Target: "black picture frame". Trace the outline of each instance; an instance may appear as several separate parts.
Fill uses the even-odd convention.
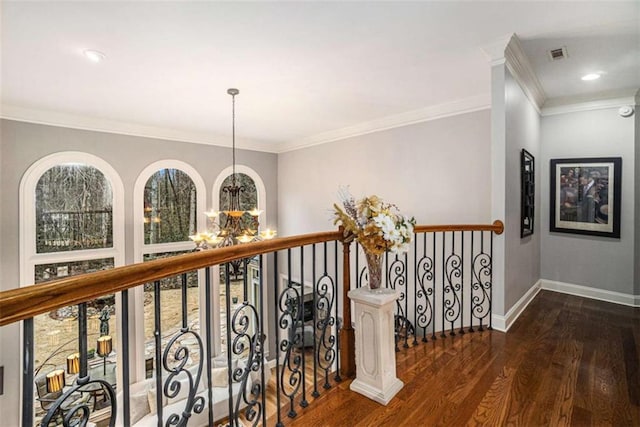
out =
[[[550,232],[558,232],[616,238],[620,238],[621,198],[621,183],[622,157],[602,157],[593,158],[550,159]]]
[[[533,155],[523,148],[521,154],[521,228],[521,238],[529,236],[534,233],[535,205],[535,159]]]

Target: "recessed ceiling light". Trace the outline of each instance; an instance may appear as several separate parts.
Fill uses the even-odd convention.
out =
[[[581,80],[585,81],[589,81],[598,79],[602,76],[600,74],[594,73],[589,73],[591,74],[587,74],[582,77]]]
[[[99,63],[100,62],[106,58],[105,54],[99,51],[95,50],[84,50],[84,56],[91,61],[95,63]]]

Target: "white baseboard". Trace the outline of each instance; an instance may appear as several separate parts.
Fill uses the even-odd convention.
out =
[[[640,295],[627,294],[618,292],[605,290],[562,282],[540,279],[542,289],[578,296],[593,299],[614,303],[635,307],[640,307]]]
[[[508,330],[539,292],[541,288],[541,281],[539,280],[516,302],[506,314],[505,316],[495,315],[492,316],[492,325],[493,329],[504,332],[507,332]]]

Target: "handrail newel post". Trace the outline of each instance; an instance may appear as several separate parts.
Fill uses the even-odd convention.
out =
[[[345,378],[353,378],[356,372],[355,359],[355,335],[351,320],[351,302],[348,293],[350,290],[350,246],[353,239],[353,235],[349,233],[345,233],[344,228],[339,228],[343,235],[342,241],[343,247],[343,313],[342,326],[340,332],[340,358],[341,362],[340,369],[340,374]]]

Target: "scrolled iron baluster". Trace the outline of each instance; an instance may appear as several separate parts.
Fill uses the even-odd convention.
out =
[[[335,324],[335,318],[332,314],[332,309],[335,303],[334,282],[332,278],[325,274],[318,280],[316,288],[317,290],[315,310],[318,314],[315,329],[319,331],[320,335],[318,342],[316,358],[318,364],[325,374],[325,382],[323,386],[326,390],[330,388],[329,378],[330,370],[336,358],[336,336],[330,332]]]
[[[425,255],[420,260],[417,265],[417,280],[419,287],[416,298],[416,307],[417,311],[416,324],[417,327],[423,328],[423,336],[422,341],[427,343],[427,329],[433,320],[433,306],[430,297],[433,297],[433,287],[426,286],[427,282],[432,282],[434,277],[434,264],[433,259]],[[419,300],[424,297],[424,306]]]
[[[205,401],[204,397],[196,395],[202,372],[203,362],[203,357],[199,358],[195,381],[192,374],[185,366],[189,359],[190,353],[189,349],[184,346],[178,346],[173,353],[173,360],[178,363],[172,367],[169,357],[172,350],[177,341],[188,335],[192,335],[196,339],[200,354],[203,354],[203,344],[199,335],[192,331],[186,328],[182,328],[178,334],[174,335],[167,344],[163,353],[162,364],[164,368],[169,374],[163,386],[163,392],[166,397],[170,399],[177,396],[182,386],[180,382],[177,378],[183,374],[188,378],[189,384],[189,390],[184,410],[181,414],[172,414],[167,418],[166,425],[186,426],[192,413],[201,413],[205,407]]]
[[[396,301],[397,314],[394,316],[395,340],[395,350],[399,352],[398,343],[401,338],[405,338],[405,343],[404,348],[408,347],[406,340],[413,326],[408,319],[401,303],[407,298],[404,290],[402,290],[406,285],[405,273],[406,271],[406,263],[396,255],[394,260],[388,268],[388,283],[390,283],[390,287],[400,291],[399,297]],[[405,336],[402,336],[402,332],[403,328]]]
[[[109,427],[115,426],[117,410],[117,404],[113,387],[106,381],[98,379],[92,380],[88,377],[78,378],[75,384],[56,400],[50,408],[41,422],[41,426],[48,426],[51,421],[61,409],[64,402],[71,398],[78,393],[85,394],[93,394],[94,400],[97,393],[95,389],[89,389],[88,386],[95,384],[99,385],[103,391],[108,393],[111,409],[111,413],[109,419]],[[69,427],[74,426],[85,427],[88,423],[91,411],[88,405],[89,400],[81,402],[66,409],[63,418],[63,427]]]
[[[252,383],[251,389],[247,391],[247,383],[252,371],[257,372],[263,368],[264,361],[263,356],[263,348],[264,336],[260,337],[260,322],[257,308],[246,301],[237,308],[232,317],[231,328],[235,336],[233,340],[232,349],[233,354],[241,356],[248,350],[246,366],[236,368],[232,375],[232,381],[240,383],[239,398],[235,400],[235,415],[239,414],[241,397],[246,406],[245,413],[245,418],[255,426],[259,424],[264,409],[261,400],[261,396],[264,391],[264,385],[257,381]],[[255,334],[251,335],[248,330],[253,322]]]
[[[471,315],[479,320],[479,325],[478,330],[483,331],[482,320],[486,318],[489,314],[490,300],[489,291],[491,287],[491,258],[488,253],[481,252],[474,257],[472,265],[472,291],[475,291],[472,296],[473,307]]]
[[[290,339],[284,338],[280,343],[280,349],[284,354],[284,361],[280,375],[279,381],[281,386],[282,393],[290,399],[290,409],[288,415],[291,419],[298,415],[294,409],[294,398],[301,386],[301,372],[300,370],[302,363],[300,354],[293,354],[293,348],[301,343],[301,334],[298,330],[298,322],[301,318],[300,301],[300,293],[293,287],[290,281],[287,286],[280,295],[279,302],[279,308],[282,313],[279,319],[279,325],[281,329],[290,331]],[[289,372],[288,384],[289,392],[285,386],[285,376]]]
[[[462,264],[460,256],[454,253],[453,253],[446,259],[446,269],[445,274],[447,281],[444,291],[445,295],[450,295],[450,298],[445,298],[445,303],[443,308],[444,312],[445,320],[451,323],[451,328],[450,335],[456,335],[454,326],[454,322],[458,319],[462,311],[461,302],[458,295],[461,290]],[[443,324],[443,332],[445,326]]]
[[[358,275],[358,282],[361,286],[359,287],[368,286],[369,282],[368,270],[366,266],[363,266],[360,271]]]

